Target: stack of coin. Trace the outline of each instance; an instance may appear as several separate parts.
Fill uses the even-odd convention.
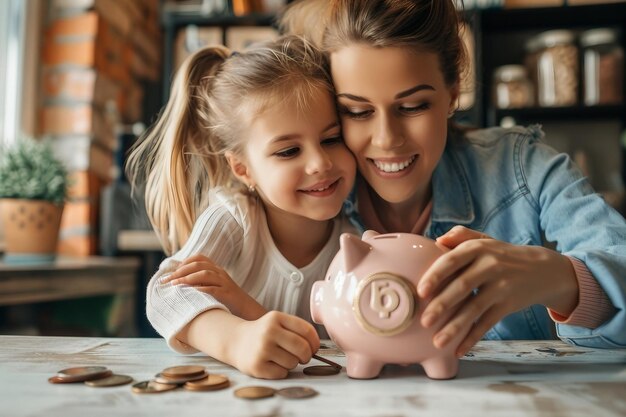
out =
[[[58,371],[57,374],[49,378],[48,381],[55,384],[84,382],[86,384],[93,387],[106,387],[122,385],[132,382],[132,377],[121,375],[113,374],[112,371],[103,366],[83,366],[81,367],[76,367],[68,368]]]
[[[230,386],[230,381],[226,376],[217,374],[211,374],[202,379],[186,382],[183,386],[184,389],[192,391],[211,391],[218,390],[226,388]]]
[[[189,365],[185,365],[181,366],[174,366],[164,369],[156,375],[154,381],[163,384],[177,385],[182,385],[190,381],[200,380],[207,377],[208,375],[203,366]]]

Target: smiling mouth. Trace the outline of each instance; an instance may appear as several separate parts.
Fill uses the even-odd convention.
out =
[[[320,196],[329,194],[333,192],[336,188],[340,180],[339,179],[325,186],[321,186],[321,187],[301,190],[299,191],[306,194]]]
[[[399,161],[389,162],[370,159],[379,171],[386,173],[394,173],[402,171],[412,165],[417,158],[417,155],[412,155],[411,157],[403,161]]]

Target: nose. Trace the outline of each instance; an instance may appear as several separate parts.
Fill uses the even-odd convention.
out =
[[[320,147],[312,151],[307,161],[306,168],[306,173],[309,175],[327,171],[331,169],[333,165],[333,163],[327,151]]]
[[[396,119],[391,115],[382,113],[380,116],[375,126],[375,132],[373,132],[371,141],[374,146],[384,150],[389,150],[401,147],[404,143],[404,139],[401,127]]]

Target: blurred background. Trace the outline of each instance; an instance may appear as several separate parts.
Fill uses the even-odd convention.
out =
[[[168,97],[173,74],[185,57],[207,44],[223,44],[236,51],[250,44],[279,36],[274,19],[287,0],[4,0],[0,2],[0,153],[27,137],[47,142],[70,173],[70,189],[61,220],[55,261],[41,264],[16,264],[0,260],[0,334],[82,335],[105,336],[156,336],[145,317],[145,287],[164,255],[138,200],[132,198],[123,170],[127,150],[157,116]],[[465,23],[463,35],[472,60],[466,69],[457,123],[479,126],[507,126],[515,124],[542,124],[549,144],[571,155],[605,199],[623,214],[626,207],[625,189],[626,123],[624,56],[626,25],[626,1],[607,0],[465,0],[462,15]],[[0,223],[0,253],[6,250],[6,224]]]

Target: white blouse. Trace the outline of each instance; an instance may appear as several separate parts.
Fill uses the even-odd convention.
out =
[[[221,266],[240,287],[268,310],[276,310],[295,315],[310,321],[310,293],[313,282],[324,279],[326,271],[339,247],[339,236],[345,232],[357,233],[344,217],[334,218],[332,233],[328,241],[316,258],[308,265],[302,268],[295,267],[280,253],[273,241],[268,228],[263,206],[256,198],[217,188],[211,195],[210,205],[198,218],[188,240],[180,251],[163,261],[158,270],[148,283],[146,305],[147,317],[158,333],[164,337],[171,348],[179,353],[194,353],[198,351],[178,340],[174,337],[200,313],[215,308],[229,310],[213,297],[187,285],[161,284],[162,280],[170,275],[184,259],[196,254],[202,254]]]

